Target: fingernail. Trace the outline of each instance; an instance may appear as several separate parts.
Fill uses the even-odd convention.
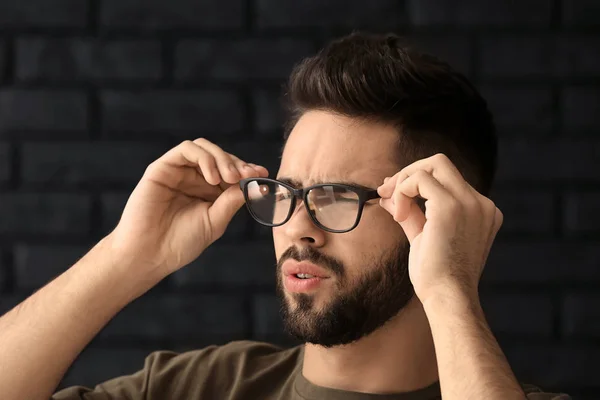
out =
[[[384,183],[386,183],[390,178],[391,177],[388,177],[384,178]]]

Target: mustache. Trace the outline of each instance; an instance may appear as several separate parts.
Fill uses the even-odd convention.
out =
[[[344,277],[345,270],[342,262],[333,257],[325,255],[310,247],[306,247],[300,250],[294,246],[290,246],[281,256],[277,264],[278,271],[280,271],[284,262],[289,259],[292,259],[298,262],[306,261],[310,262],[327,270],[340,277]]]

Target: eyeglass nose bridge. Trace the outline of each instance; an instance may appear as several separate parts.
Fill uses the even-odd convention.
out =
[[[297,189],[288,187],[292,194],[292,203],[290,207],[290,212],[284,223],[287,223],[292,218],[299,208],[299,205],[303,205],[312,221],[315,222],[314,211],[312,211],[306,201],[308,198],[308,193],[313,188],[301,188]]]

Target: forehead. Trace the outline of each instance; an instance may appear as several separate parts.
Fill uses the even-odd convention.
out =
[[[384,177],[397,173],[396,154],[398,134],[394,128],[386,125],[349,118],[324,111],[309,111],[301,117],[291,133],[282,155],[278,178],[288,178],[301,182],[305,186],[325,182],[351,182],[366,186],[372,186],[380,184]]]

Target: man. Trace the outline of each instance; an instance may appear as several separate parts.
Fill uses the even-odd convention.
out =
[[[566,395],[543,393],[537,388],[519,384],[487,325],[479,303],[477,287],[489,250],[502,223],[502,214],[488,197],[495,169],[496,139],[491,117],[482,98],[466,79],[438,60],[402,46],[398,37],[354,34],[334,42],[293,70],[287,93],[291,113],[281,163],[274,181],[264,167],[247,163],[204,139],[183,142],[150,165],[131,195],[116,228],[75,265],[0,319],[0,391],[5,399],[48,399],[77,355],[118,311],[176,270],[191,262],[224,233],[231,218],[245,204],[256,221],[272,227],[277,260],[277,282],[286,330],[307,344],[289,349],[247,341],[180,354],[159,351],[150,355],[141,371],[100,384],[95,388],[73,387],[54,394],[52,399],[441,399],[567,399]]]

